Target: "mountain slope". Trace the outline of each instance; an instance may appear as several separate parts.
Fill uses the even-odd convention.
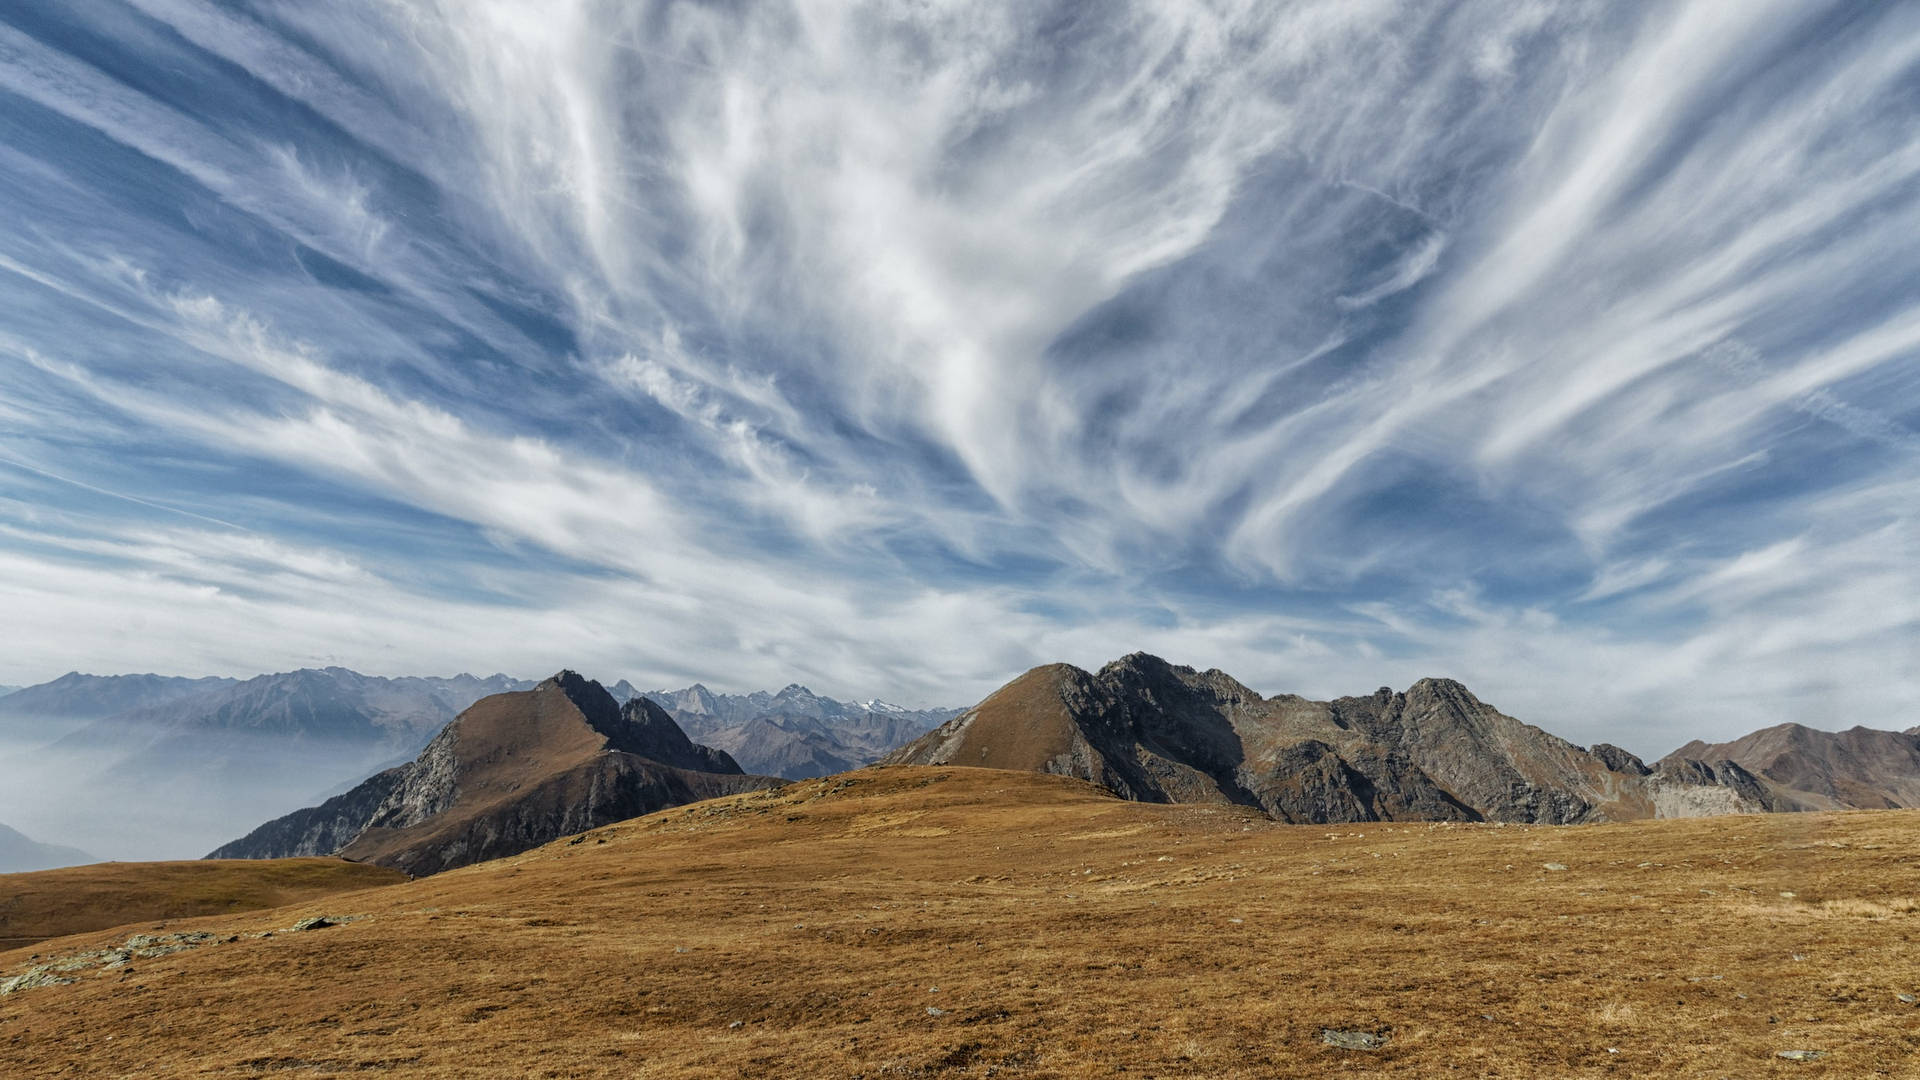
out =
[[[889,764],[957,764],[1047,772],[1087,779],[1128,798],[1144,801],[1232,803],[1257,807],[1284,821],[1473,820],[1556,823],[1646,818],[1710,803],[1722,810],[1768,810],[1763,791],[1732,786],[1713,768],[1669,770],[1655,779],[1637,759],[1614,747],[1593,753],[1498,712],[1452,680],[1424,679],[1402,694],[1384,688],[1372,695],[1318,703],[1291,694],[1265,698],[1217,670],[1202,673],[1135,653],[1092,674],[1064,663],[1034,669],[985,699],[981,704],[883,759]],[[1692,800],[1658,792],[1711,787],[1714,796]]]
[[[561,836],[666,807],[779,784],[778,779],[744,774],[727,754],[692,742],[659,707],[641,697],[621,706],[598,684],[567,670],[527,691],[497,694],[477,702],[441,731],[411,764],[379,774],[344,795],[268,823],[212,853],[215,858],[255,858],[337,851],[346,858],[392,866],[417,876],[511,854]]]
[[[1758,730],[1732,742],[1708,744],[1695,740],[1673,752],[1669,759],[1729,760],[1769,782],[1800,809],[1878,809],[1920,806],[1920,734],[1855,727],[1841,732],[1829,732],[1789,723]]]
[[[0,873],[17,873],[80,865],[99,861],[94,856],[74,848],[38,842],[5,825],[0,825]]]

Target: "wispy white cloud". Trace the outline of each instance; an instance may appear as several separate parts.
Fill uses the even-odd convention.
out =
[[[1724,735],[1772,716],[1835,721],[1920,700],[1913,502],[1920,310],[1912,301],[1920,167],[1907,101],[1920,59],[1920,17],[1898,5],[1840,19],[1822,5],[1537,3],[1440,8],[1369,2],[1067,5],[637,4],[585,0],[330,5],[144,0],[0,21],[0,85],[13,95],[0,179],[23,224],[0,238],[0,412],[7,478],[0,586],[37,629],[8,682],[78,665],[240,670],[322,655],[369,668],[602,666],[607,674],[744,687],[802,677],[845,694],[964,701],[1027,663],[1154,649],[1273,688],[1328,694],[1449,673],[1547,727],[1657,750],[1670,720]],[[131,72],[33,28],[66,19],[122,44]],[[164,643],[112,630],[115,611],[169,625]]]

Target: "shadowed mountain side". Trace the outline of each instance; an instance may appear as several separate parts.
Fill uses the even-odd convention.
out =
[[[1466,820],[1562,823],[1779,809],[1774,793],[1741,772],[1696,763],[1651,774],[1637,758],[1613,746],[1591,752],[1501,713],[1449,679],[1423,679],[1403,694],[1383,688],[1372,695],[1319,703],[1288,694],[1266,699],[1220,671],[1197,672],[1138,652],[1092,673],[1061,663],[1031,670],[965,713],[882,759],[887,764],[951,764],[1045,772],[1087,779],[1135,801],[1250,804],[1283,821]]]
[[[1728,760],[1777,787],[1796,807],[1808,809],[1881,809],[1920,806],[1920,729],[1903,732],[1854,727],[1840,732],[1828,732],[1790,723],[1762,729],[1730,742],[1710,745],[1696,740],[1681,747],[1664,760]]]
[[[528,691],[499,694],[480,700],[447,726],[411,764],[376,775],[346,794],[269,823],[212,853],[214,858],[256,858],[337,851],[345,858],[396,867],[417,876],[516,853],[561,836],[682,803],[778,785],[778,778],[745,775],[726,753],[693,743],[661,709],[641,697],[622,707],[598,684],[566,670]]]
[[[130,924],[208,915],[223,915],[300,902],[336,893],[402,882],[405,875],[391,869],[350,863],[338,859],[304,858],[243,863],[192,861],[144,863],[106,863],[0,876],[0,952],[46,939]]]

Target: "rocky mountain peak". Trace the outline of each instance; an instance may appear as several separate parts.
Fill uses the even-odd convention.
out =
[[[1189,675],[1195,674],[1191,668],[1180,668],[1157,656],[1143,651],[1135,651],[1107,664],[1097,673],[1101,676],[1124,676],[1131,675],[1155,679],[1173,677],[1178,672],[1184,672]]]
[[[1464,708],[1475,708],[1481,705],[1480,700],[1463,684],[1453,679],[1441,677],[1423,677],[1415,682],[1407,691],[1407,696],[1411,701],[1423,698],[1452,703]]]
[[[275,820],[215,852],[216,857],[280,857],[337,851],[351,860],[376,862],[419,875],[517,852],[558,837],[672,805],[778,784],[773,778],[746,775],[726,753],[693,743],[666,712],[645,697],[634,698],[623,710],[600,683],[565,669],[527,691],[500,693],[478,700],[443,729],[411,763],[374,776],[346,794]]]
[[[1606,743],[1596,743],[1588,751],[1611,771],[1642,776],[1648,775],[1652,771],[1641,758],[1618,746]]]
[[[610,736],[621,727],[621,707],[618,701],[599,683],[569,669],[564,669],[540,684],[540,689],[551,688],[560,690],[576,707],[596,731]]]

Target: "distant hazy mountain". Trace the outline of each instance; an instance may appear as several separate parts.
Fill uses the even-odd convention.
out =
[[[482,697],[531,685],[503,675],[381,678],[336,667],[265,675],[243,681],[71,676],[0,699],[2,705],[30,695],[44,701],[64,700],[69,713],[99,709],[86,703],[113,695],[142,704],[85,722],[45,747],[25,747],[15,738],[8,766],[21,774],[0,785],[0,816],[125,857],[180,857],[198,853],[250,823],[287,811],[415,753],[462,710]],[[84,801],[71,798],[74,791],[90,792]]]
[[[4,697],[22,688],[18,686],[0,685],[0,697]]]
[[[5,825],[0,825],[0,873],[16,873],[88,864],[100,861],[90,854],[73,848],[40,843]]]
[[[1667,760],[1654,770],[1618,747],[1582,748],[1499,712],[1450,679],[1422,679],[1403,694],[1384,688],[1371,695],[1318,702],[1292,695],[1262,696],[1217,670],[1198,672],[1138,652],[1092,673],[1062,663],[1033,669],[963,714],[884,759],[886,763],[971,765],[1054,773],[1091,780],[1129,799],[1160,802],[1233,803],[1258,807],[1282,821],[1323,823],[1380,820],[1483,820],[1564,823],[1784,809],[1773,790],[1730,761]]]
[[[611,689],[614,696],[623,700],[643,695],[667,711],[693,737],[729,753],[749,771],[795,779],[823,776],[864,765],[960,713],[960,709],[910,709],[877,700],[853,703],[822,697],[795,683],[776,693],[759,692],[743,695],[718,694],[699,684],[680,690],[637,691],[623,679]]]
[[[483,696],[532,685],[503,675],[480,678],[465,674],[447,678],[365,676],[344,668],[334,667],[266,675],[108,716],[77,731],[61,742],[67,746],[138,748],[143,758],[191,762],[225,754],[241,740],[263,739],[280,751],[309,745],[365,747],[385,756],[418,749],[461,710]]]
[[[209,858],[270,858],[338,852],[348,859],[392,866],[417,876],[513,854],[569,834],[684,803],[778,785],[776,778],[745,774],[726,753],[692,742],[665,712],[644,697],[630,698],[623,707],[598,683],[566,670],[528,691],[497,694],[478,701],[447,726],[411,764],[378,774],[344,795],[271,821],[213,852]]]
[[[0,731],[18,741],[53,740],[80,724],[138,708],[152,706],[233,684],[235,680],[223,678],[188,678],[143,674],[100,676],[72,672],[46,683],[15,689],[0,698]]]

